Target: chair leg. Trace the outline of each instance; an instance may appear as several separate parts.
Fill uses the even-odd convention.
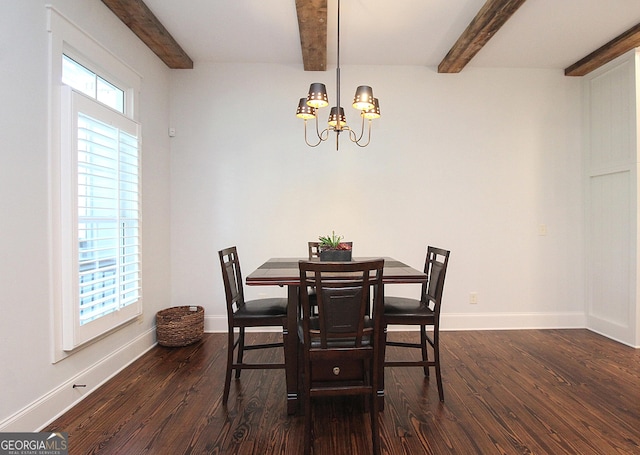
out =
[[[229,326],[228,335],[228,341],[227,364],[225,376],[225,382],[223,396],[223,405],[227,404],[230,388],[233,360],[233,356],[235,345],[235,337],[233,328]]]
[[[371,426],[372,437],[373,455],[380,455],[380,446],[379,423],[379,403],[377,397],[377,392],[378,391],[374,390],[371,396],[371,404],[370,408]]]
[[[368,359],[362,360],[362,367],[364,371],[364,384],[369,385],[373,387],[372,375],[371,373],[372,371],[371,361]],[[368,395],[362,395],[362,398],[364,410],[365,413],[368,413],[372,411],[370,401]]]
[[[428,354],[427,340],[426,327],[425,325],[420,325],[420,339],[422,354],[422,362],[428,362],[429,357]],[[425,364],[423,368],[424,374],[427,378],[429,375],[429,367]]]
[[[311,401],[309,391],[307,388],[304,398],[304,455],[311,455],[312,435]]]
[[[239,330],[238,348],[237,361],[236,363],[239,364],[243,363],[243,357],[245,342],[245,331],[244,327],[240,327]],[[241,368],[236,368],[235,374],[235,378],[238,379],[240,378]]]
[[[312,437],[311,397],[310,394],[311,384],[309,362],[305,354],[303,346],[299,344],[298,346],[299,352],[299,365],[303,367],[299,370],[298,397],[301,402],[304,415],[304,455],[311,455]]]
[[[440,358],[439,347],[439,333],[438,328],[435,328],[433,338],[434,359],[436,374],[437,385],[439,396],[440,401],[444,403],[444,397],[443,386],[441,376]]]

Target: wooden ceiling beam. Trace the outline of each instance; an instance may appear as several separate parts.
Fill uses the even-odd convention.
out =
[[[193,62],[191,59],[142,0],[101,0],[105,5],[118,17],[152,50],[169,68],[176,69],[193,69]]]
[[[564,70],[565,76],[583,76],[605,64],[630,50],[640,46],[640,25],[639,23],[622,34],[607,43]]]
[[[327,58],[327,0],[296,0],[296,6],[304,70],[307,71],[325,71]]]
[[[487,0],[486,2],[438,66],[438,73],[456,73],[460,72],[491,38],[506,22],[526,0]]]

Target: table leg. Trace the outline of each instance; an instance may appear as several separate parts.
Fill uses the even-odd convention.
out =
[[[287,396],[287,412],[289,415],[296,414],[298,409],[298,335],[297,326],[298,314],[299,286],[289,285],[288,290],[287,325],[285,329],[288,332],[285,338],[285,345],[284,349]]]

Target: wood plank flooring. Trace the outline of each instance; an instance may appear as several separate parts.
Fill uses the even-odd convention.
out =
[[[387,454],[562,454],[599,455],[640,453],[640,352],[585,330],[528,330],[524,331],[492,331],[442,332],[441,341],[445,403],[439,403],[435,379],[425,379],[420,368],[387,368],[385,410],[380,414],[382,451]],[[240,381],[233,381],[227,409],[221,403],[225,364],[226,334],[206,334],[201,342],[184,348],[156,347],[42,431],[68,431],[71,454],[172,454],[302,454],[303,418],[286,414],[284,370],[244,370]],[[371,453],[369,421],[360,398],[335,398],[314,401],[315,455],[358,455]],[[280,351],[248,353],[272,361],[282,357]],[[278,338],[276,333],[248,334],[253,340],[272,341]],[[417,334],[392,332],[390,339],[413,339]],[[407,355],[398,348],[388,348],[387,357]]]

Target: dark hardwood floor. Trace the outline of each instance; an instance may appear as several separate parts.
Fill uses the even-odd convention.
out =
[[[445,403],[439,402],[434,378],[430,383],[419,368],[395,368],[386,370],[386,405],[380,416],[383,454],[441,454],[640,454],[640,352],[585,330],[528,330],[524,331],[489,331],[445,332],[441,334]],[[221,405],[225,364],[225,334],[206,334],[202,342],[183,348],[155,348],[43,430],[69,432],[70,454],[302,454],[303,417],[286,415],[284,370],[247,370],[232,385],[228,408]],[[370,454],[370,427],[360,399],[335,398],[314,401],[315,454],[332,455]],[[274,340],[277,334],[250,334],[251,339]],[[390,333],[391,338],[415,337],[416,333]],[[251,352],[247,355],[278,357],[281,353]],[[388,355],[398,355],[398,348],[388,348]]]

